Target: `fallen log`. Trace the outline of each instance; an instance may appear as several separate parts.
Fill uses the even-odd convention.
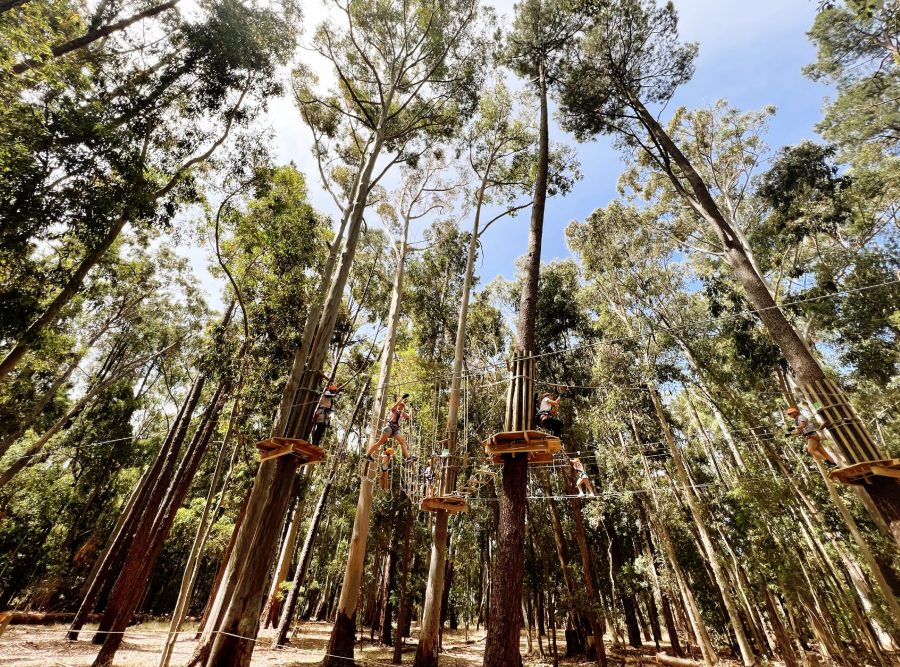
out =
[[[665,665],[668,667],[703,667],[703,663],[691,659],[681,658],[670,656],[664,652],[656,653],[655,661],[659,664]]]

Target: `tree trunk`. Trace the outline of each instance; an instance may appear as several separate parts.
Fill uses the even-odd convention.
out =
[[[75,272],[71,275],[63,288],[45,310],[21,335],[14,346],[0,362],[0,382],[21,362],[25,355],[37,341],[46,328],[56,322],[62,310],[78,292],[86,276],[107,252],[127,222],[127,216],[123,213],[118,218],[97,245],[81,261]]]
[[[485,667],[521,667],[520,647],[522,579],[524,564],[524,550],[526,499],[528,472],[527,455],[504,455],[502,493],[499,499],[500,520],[497,537],[497,549],[491,579],[502,584],[493,590],[490,608],[491,621],[488,626],[483,663]],[[543,62],[539,66],[538,82],[540,106],[539,147],[528,246],[523,262],[524,274],[516,334],[516,349],[529,355],[535,348],[535,330],[542,237],[547,190],[549,157],[549,139],[546,77]],[[512,430],[526,430],[533,425],[519,423]]]
[[[101,597],[102,591],[112,584],[121,571],[141,519],[151,506],[158,508],[165,489],[171,479],[177,459],[177,455],[186,435],[190,422],[206,381],[206,375],[201,373],[193,382],[166,437],[156,457],[140,483],[133,502],[125,509],[126,515],[119,530],[113,534],[96,574],[83,596],[81,604],[69,629],[68,638],[73,641],[78,639],[78,633]]]
[[[148,587],[151,572],[169,534],[177,513],[189,491],[195,474],[204,456],[215,429],[228,390],[227,383],[219,386],[211,399],[209,407],[195,433],[182,459],[171,483],[159,505],[153,504],[151,508],[159,508],[158,512],[152,510],[143,517],[129,550],[128,558],[116,581],[97,634],[103,633],[103,645],[94,662],[92,667],[108,667],[112,665],[113,658],[124,637],[124,633]]]
[[[593,576],[590,551],[587,542],[584,524],[582,502],[580,498],[573,497],[572,501],[577,540],[582,563],[582,568],[585,593],[590,610],[588,617],[594,639],[598,667],[606,667],[607,662],[604,638],[605,629],[603,619],[597,609],[600,605],[600,601]]]
[[[524,522],[528,468],[527,455],[521,454],[517,456],[508,455],[503,467],[502,490],[499,503],[500,517],[495,556],[490,579],[499,585],[493,587],[490,603],[490,620],[487,626],[487,635],[483,663],[485,667],[521,667],[520,649],[522,577],[524,569]]]
[[[283,539],[275,571],[269,590],[269,594],[263,612],[263,627],[277,626],[282,606],[282,596],[281,585],[285,582],[296,551],[296,543],[306,504],[297,497],[293,511],[289,512],[290,516],[290,521]]]
[[[260,465],[248,505],[246,517],[224,576],[224,583],[210,612],[209,620],[190,664],[246,667],[249,663],[258,629],[266,578],[276,545],[280,523],[287,509],[288,493],[297,467],[294,457],[281,457]],[[337,238],[322,273],[318,294],[327,293],[324,304],[318,303],[312,308],[283,393],[273,434],[292,436],[309,433],[315,408],[315,401],[297,400],[299,392],[314,392],[326,356],[357,247],[372,174],[382,143],[380,134],[374,139],[355,184],[352,208],[346,216],[346,233],[341,260],[336,276],[332,276],[338,245]]]
[[[348,426],[345,430],[341,445],[333,455],[332,464],[315,509],[311,518],[289,591],[284,602],[277,628],[276,637],[273,643],[273,647],[284,646],[288,641],[288,634],[294,616],[300,589],[304,584],[306,575],[312,556],[314,546],[325,507],[334,483],[334,478],[347,446],[351,431],[359,413],[371,382],[367,378],[359,394]],[[329,591],[323,589],[323,601]]]
[[[216,576],[210,589],[206,604],[201,614],[198,624],[198,629],[194,637],[195,640],[200,639],[203,630],[207,625],[214,602],[222,585],[226,568],[235,545],[237,536],[246,516],[246,512],[250,497],[250,493],[246,492],[242,500],[234,528],[217,570]]]
[[[402,664],[402,654],[405,634],[404,629],[411,614],[408,589],[411,553],[412,549],[411,538],[414,516],[414,511],[409,499],[405,498],[402,502],[404,510],[403,537],[403,553],[402,557],[399,590],[397,633],[394,641],[393,664],[398,665]]]
[[[681,595],[684,599],[689,623],[684,625],[693,632],[701,649],[705,664],[709,666],[717,664],[718,658],[710,638],[692,591],[688,585],[682,569],[677,559],[677,553],[666,526],[662,519],[657,517],[654,527],[665,552]],[[659,501],[653,490],[653,481],[646,460],[643,456],[642,461],[647,481],[650,486],[655,509],[659,512]],[[631,424],[636,441],[640,444],[640,439],[633,415],[631,415]],[[671,640],[671,629],[674,625],[674,621],[670,627],[670,642]]]
[[[457,468],[449,463],[456,460],[458,441],[458,421],[461,380],[465,351],[467,315],[474,269],[474,263],[478,247],[481,210],[486,184],[483,180],[478,194],[472,231],[467,256],[455,344],[454,360],[452,365],[447,427],[449,455],[443,468],[440,483],[440,494],[445,495],[455,490]],[[439,641],[439,615],[438,602],[442,597],[447,548],[449,515],[443,511],[437,511],[435,517],[431,555],[420,636],[414,663],[415,667],[436,667],[438,663]]]
[[[756,664],[756,658],[743,629],[738,611],[729,592],[729,586],[707,527],[704,514],[690,488],[691,484],[681,454],[680,449],[671,432],[658,392],[655,387],[651,387],[649,392],[666,441],[672,454],[677,479],[684,490],[686,499],[698,531],[701,542],[708,556],[715,580],[720,590],[728,616],[737,640],[743,662],[746,667],[751,667]]]
[[[797,381],[803,387],[826,379],[823,370],[801,336],[777,305],[764,279],[756,270],[740,237],[718,207],[702,178],[665,130],[639,100],[632,98],[631,103],[648,132],[656,139],[678,168],[687,182],[687,187],[673,171],[668,174],[677,191],[713,228],[720,238],[724,256],[754,309],[790,366]],[[875,476],[865,489],[876,507],[890,527],[894,542],[900,546],[900,485],[894,478]],[[875,445],[863,420],[855,419],[855,426],[864,432]],[[852,407],[842,394],[833,400],[845,402],[852,414]],[[890,458],[883,452],[879,452],[880,458]]]
[[[620,592],[619,596],[621,601],[629,646],[639,649],[642,645],[634,595],[628,592]],[[607,514],[604,518],[604,527],[610,543],[609,551],[610,563],[614,576],[620,575],[625,565],[625,560],[620,540],[614,523]],[[580,509],[581,503],[580,499],[573,499],[573,506],[577,500]],[[575,513],[580,516],[580,511]]]
[[[210,516],[216,514],[212,511],[225,460],[225,454],[236,425],[240,401],[240,392],[243,382],[241,377],[234,392],[235,397],[229,417],[227,429],[220,447],[205,503],[193,544],[186,563],[178,596],[170,624],[169,633],[160,660],[159,667],[168,667],[178,634],[187,612],[193,590],[200,567],[202,554],[212,526]],[[228,481],[227,477],[220,494],[224,495]]]
[[[556,500],[550,499],[548,503],[550,515],[553,540],[558,559],[560,563],[567,599],[568,606],[573,615],[578,615],[576,604],[577,596],[569,565],[570,558],[560,518]],[[549,496],[553,496],[548,486],[544,492]]]
[[[360,482],[360,488],[352,535],[337,614],[327,648],[323,667],[342,667],[354,656],[355,622],[360,586],[364,570],[373,494],[373,483],[368,477],[370,465],[366,463]],[[387,406],[387,394],[393,360],[403,287],[409,221],[407,219],[398,255],[398,263],[394,278],[392,299],[389,311],[387,328],[380,363],[380,371],[373,408],[369,444],[370,448],[377,441]]]

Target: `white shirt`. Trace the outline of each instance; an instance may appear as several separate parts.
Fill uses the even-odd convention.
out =
[[[539,412],[551,412],[553,407],[550,397],[544,397],[540,403]]]

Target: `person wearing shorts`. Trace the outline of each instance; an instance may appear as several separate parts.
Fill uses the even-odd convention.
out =
[[[587,490],[587,495],[594,497],[595,493],[591,482],[580,459],[576,457],[572,459],[571,463],[578,476],[576,483],[579,496],[583,497],[586,495],[584,490]]]
[[[392,447],[387,447],[381,457],[380,468],[380,480],[383,491],[389,489],[389,473],[394,451]]]
[[[833,459],[822,444],[822,439],[813,423],[794,406],[792,406],[785,411],[787,415],[793,419],[795,428],[793,432],[788,432],[789,435],[805,438],[807,446],[807,450],[809,454],[829,467],[835,467],[836,465]]]
[[[323,393],[314,415],[314,421],[311,436],[311,443],[317,446],[321,444],[330,422],[335,400],[342,389],[338,385],[331,383]]]
[[[374,460],[373,456],[388,440],[393,439],[400,445],[404,457],[409,457],[409,451],[407,443],[401,433],[401,423],[402,419],[411,419],[411,412],[407,412],[405,402],[409,395],[405,393],[402,398],[395,403],[390,409],[388,418],[379,438],[369,449],[366,456],[370,460]]]

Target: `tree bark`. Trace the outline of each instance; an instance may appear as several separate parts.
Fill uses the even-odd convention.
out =
[[[206,500],[192,547],[186,563],[178,596],[170,624],[169,633],[160,660],[159,667],[168,667],[177,637],[187,612],[193,590],[200,567],[201,558],[212,524],[210,518],[225,460],[225,454],[235,428],[240,404],[240,391],[244,381],[240,379],[234,392],[235,396],[229,417],[228,424],[216,461]],[[227,475],[221,493],[224,495],[228,481]]]
[[[498,584],[492,588],[490,604],[490,620],[487,625],[487,636],[483,661],[484,667],[521,667],[520,649],[522,577],[524,569],[524,516],[526,509],[526,494],[528,470],[527,455],[521,454],[517,456],[508,455],[503,467],[503,477],[499,503],[500,517],[494,562],[491,575],[492,581]]]
[[[404,497],[403,503],[404,513],[403,552],[402,556],[400,577],[397,631],[394,641],[393,664],[398,665],[402,664],[402,656],[405,634],[404,630],[411,615],[408,590],[408,586],[412,546],[411,539],[414,516],[414,511],[409,499]]]
[[[324,514],[324,509],[334,484],[334,478],[347,446],[350,434],[370,385],[368,377],[359,393],[349,424],[344,433],[341,445],[333,456],[331,468],[310,521],[289,591],[283,604],[273,647],[283,646],[289,642],[288,633],[294,617],[300,589],[304,584],[306,575],[312,555],[321,520]],[[323,594],[323,600],[329,591],[324,589]]]
[[[103,638],[103,646],[94,661],[93,667],[110,667],[116,652],[123,641],[124,633],[148,587],[151,573],[173,524],[177,513],[189,491],[195,474],[205,454],[215,429],[229,389],[227,382],[219,385],[211,398],[209,407],[195,433],[161,502],[150,506],[135,534],[124,566],[117,578],[97,633]]]
[[[492,582],[503,582],[493,590],[490,607],[491,621],[488,626],[483,663],[485,667],[521,667],[520,649],[522,578],[524,563],[524,550],[526,499],[528,472],[527,455],[504,455],[502,493],[499,499],[500,518],[497,537],[497,551],[491,576]],[[539,63],[538,83],[540,110],[538,156],[528,246],[524,259],[524,274],[516,334],[516,349],[529,354],[535,349],[535,328],[543,226],[547,192],[549,160],[549,143],[547,85],[544,62]],[[532,424],[517,424],[515,430],[529,429]]]
[[[224,575],[223,585],[211,609],[207,625],[189,665],[246,667],[249,663],[258,629],[266,578],[277,542],[279,522],[287,510],[288,492],[298,464],[292,457],[281,457],[260,465],[248,505],[246,516]],[[314,401],[296,400],[300,391],[313,392],[325,359],[358,243],[371,177],[383,140],[379,134],[372,142],[354,187],[351,208],[342,220],[342,229],[347,228],[337,275],[332,275],[338,248],[337,238],[322,273],[318,294],[328,291],[324,302],[319,302],[312,308],[283,393],[273,434],[292,436],[309,433],[315,408]]]
[[[370,464],[366,463],[360,482],[360,488],[353,529],[336,618],[326,651],[323,667],[342,667],[354,656],[355,622],[360,586],[364,569],[373,494],[373,483],[368,476]],[[369,443],[370,447],[377,441],[387,406],[387,395],[396,341],[397,327],[399,321],[407,247],[408,223],[407,219],[398,255],[398,264],[395,272],[391,305],[389,310],[387,327],[380,362],[380,370],[372,416]]]
[[[81,604],[69,629],[68,638],[73,641],[78,639],[78,633],[94,609],[103,589],[112,584],[121,571],[140,521],[150,506],[158,507],[164,490],[172,476],[178,453],[187,433],[190,422],[206,381],[206,375],[201,372],[193,382],[157,455],[141,482],[133,502],[126,510],[126,515],[119,531],[114,534],[93,580],[85,592]]]
[[[465,353],[467,315],[479,238],[480,216],[487,181],[482,181],[478,194],[462,289],[451,377],[447,424],[447,446],[449,453],[440,479],[440,494],[445,495],[451,493],[456,487],[456,467],[450,464],[455,461],[458,444],[458,416],[459,412],[461,379]],[[414,663],[415,667],[436,667],[438,663],[439,641],[439,601],[442,597],[448,535],[449,514],[439,510],[435,515],[431,555],[420,636]]]
[[[81,261],[60,292],[47,307],[44,311],[21,335],[14,346],[0,362],[0,381],[4,380],[9,373],[21,362],[25,355],[38,340],[45,329],[57,320],[62,310],[77,293],[88,274],[106,253],[118,236],[128,219],[124,212],[118,218],[97,245]]]
[[[572,501],[577,540],[582,563],[583,578],[586,598],[590,607],[588,619],[594,639],[596,654],[597,667],[606,667],[607,662],[604,638],[605,629],[603,619],[598,609],[600,601],[593,575],[590,551],[587,542],[584,524],[582,502],[580,498],[574,497]]]
[[[263,627],[277,626],[282,608],[282,596],[281,585],[285,582],[296,551],[296,544],[300,526],[302,522],[306,504],[298,498],[292,511],[290,511],[290,521],[283,539],[275,571],[269,589],[269,594],[263,612]]]
[[[654,527],[665,552],[680,593],[684,600],[689,622],[685,627],[693,631],[701,650],[706,665],[711,666],[718,663],[718,657],[713,646],[707,629],[694,596],[688,584],[677,557],[677,553],[666,526],[662,519],[657,516]],[[653,482],[646,459],[642,457],[642,461],[647,481],[650,486],[655,510],[659,513],[659,501],[653,490]],[[640,444],[640,439],[633,415],[631,415],[631,424],[636,441]],[[673,622],[670,627],[670,642],[671,640],[671,627],[675,627]]]
[[[710,224],[719,237],[725,258],[745,294],[792,370],[801,387],[826,379],[823,370],[803,339],[778,306],[764,279],[757,271],[740,236],[723,214],[700,175],[664,129],[638,99],[632,96],[630,102],[645,127],[681,172],[687,185],[670,169],[667,174],[680,196],[705,220]],[[865,489],[889,526],[895,543],[900,545],[900,485],[894,478],[875,476]],[[863,421],[857,419],[859,428],[868,430]],[[881,458],[890,458],[882,452]]]
[[[702,544],[709,558],[709,563],[722,596],[727,613],[738,643],[744,665],[750,667],[756,664],[756,659],[749,641],[744,632],[739,613],[730,594],[727,580],[706,525],[704,513],[692,493],[690,480],[677,443],[672,434],[657,390],[653,385],[649,392],[666,441],[672,454],[676,477],[683,489]]]

